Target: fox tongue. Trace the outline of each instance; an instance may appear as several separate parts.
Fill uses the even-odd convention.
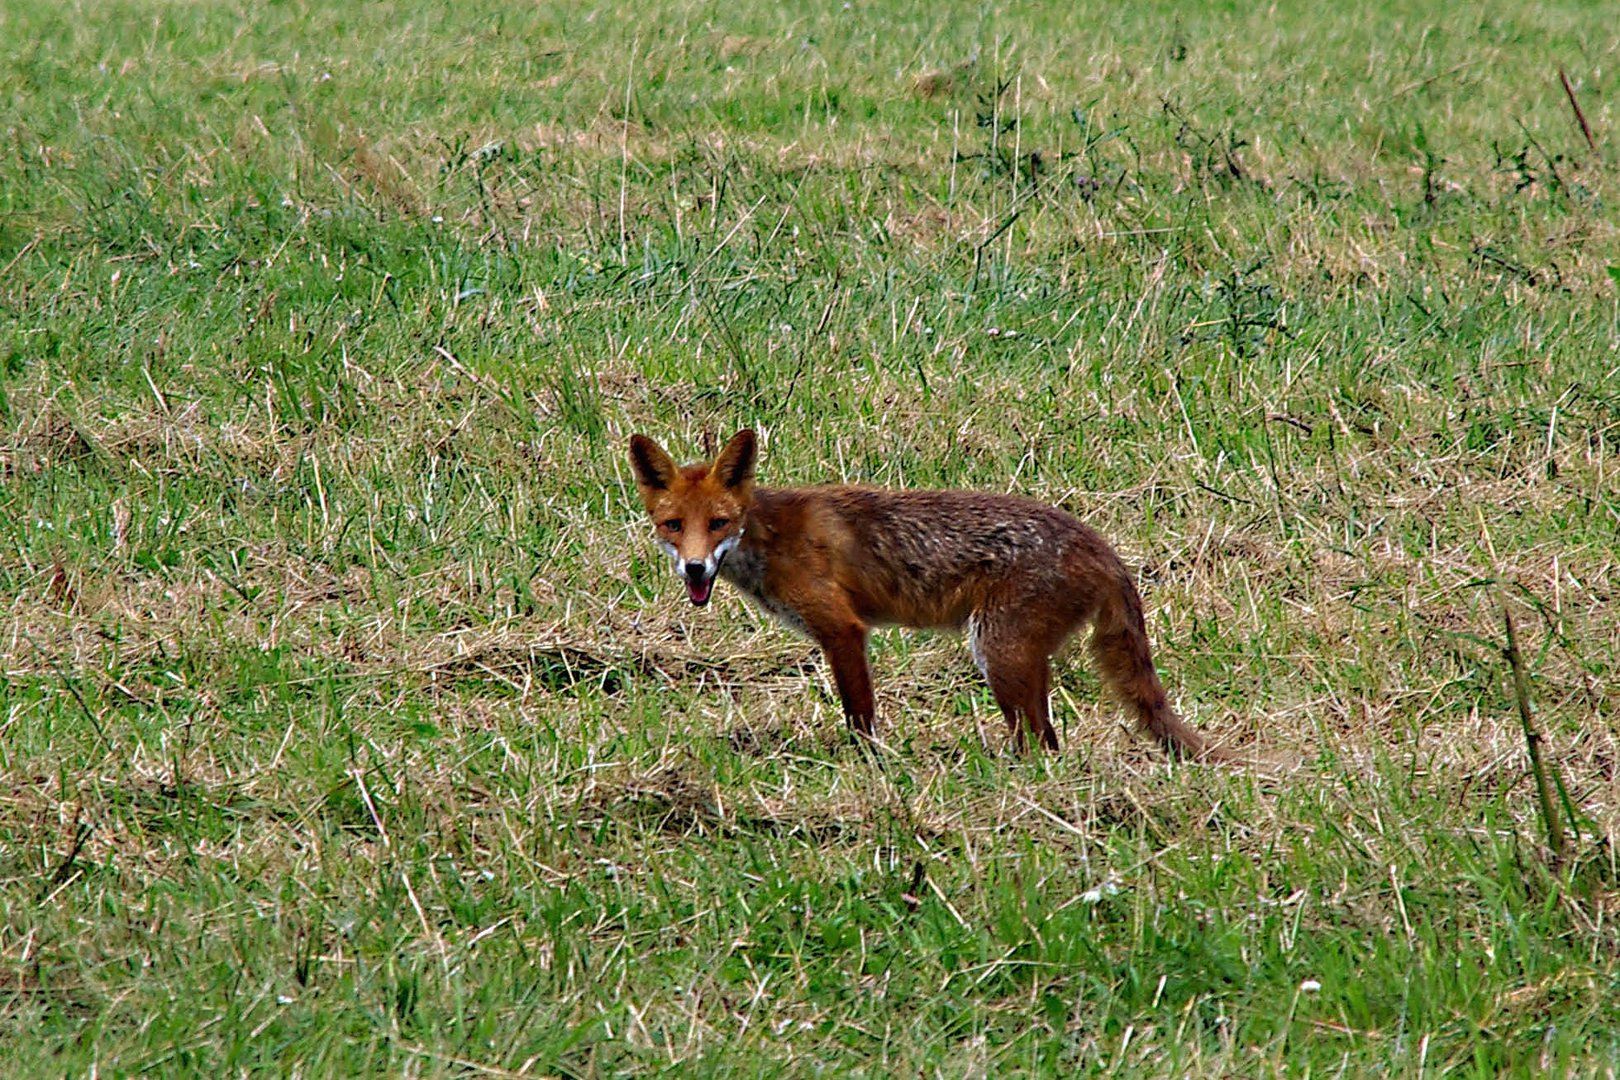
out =
[[[701,582],[686,582],[689,596],[692,603],[697,606],[702,606],[708,602],[715,581],[711,578]]]

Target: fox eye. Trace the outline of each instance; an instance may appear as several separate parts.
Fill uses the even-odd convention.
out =
[[[709,531],[714,532],[722,530],[730,524],[730,519],[723,517],[716,517],[709,520]]]
[[[669,519],[662,522],[660,527],[669,532],[674,533],[679,533],[682,528],[682,523],[680,519]]]

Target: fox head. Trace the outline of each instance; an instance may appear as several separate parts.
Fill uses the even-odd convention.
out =
[[[756,444],[755,432],[746,429],[736,434],[712,462],[677,466],[671,457],[651,439],[639,434],[631,437],[630,457],[638,489],[654,525],[656,540],[671,557],[676,575],[685,583],[691,602],[700,607],[708,602],[720,564],[742,539],[753,491]]]

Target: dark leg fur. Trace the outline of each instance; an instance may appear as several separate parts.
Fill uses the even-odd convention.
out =
[[[1027,736],[1033,735],[1045,749],[1055,751],[1060,747],[1049,717],[1050,671],[1049,659],[1053,643],[1030,635],[1028,627],[1018,625],[1010,618],[980,616],[984,620],[977,631],[977,646],[983,656],[986,675],[998,706],[1006,721],[1015,749],[1022,754],[1027,748]]]
[[[866,635],[864,629],[856,625],[816,635],[830,663],[846,720],[856,734],[868,738],[874,735],[875,703],[866,652]]]

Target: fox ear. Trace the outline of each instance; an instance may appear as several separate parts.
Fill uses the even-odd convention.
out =
[[[651,439],[638,433],[632,437],[630,444],[630,458],[638,487],[645,498],[653,492],[669,489],[679,470],[671,457]]]
[[[752,485],[757,455],[755,433],[751,430],[742,430],[733,437],[715,460],[711,468],[711,474],[717,476],[726,488],[733,489]]]

